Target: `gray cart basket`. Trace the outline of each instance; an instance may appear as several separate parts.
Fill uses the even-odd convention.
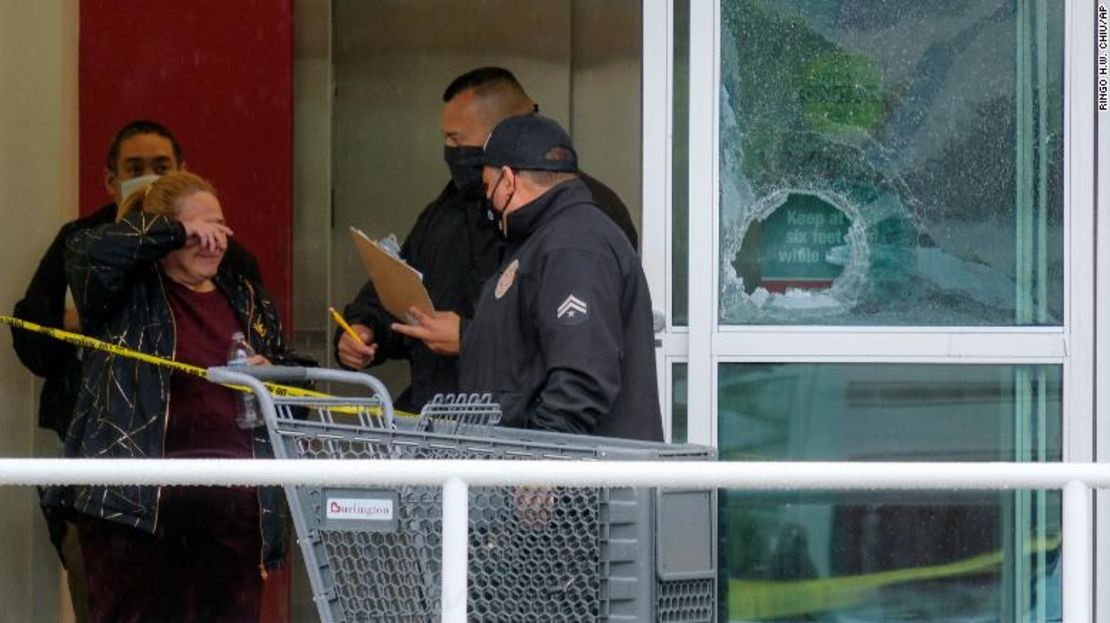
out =
[[[471,487],[469,493],[468,621],[717,621],[716,490],[673,490],[618,488],[573,488]],[[498,428],[500,409],[485,396],[439,396],[416,418],[394,418],[390,398],[381,383],[369,375],[325,369],[256,367],[243,374],[243,368],[210,368],[209,380],[252,386],[260,402],[277,458],[376,459],[527,459],[696,461],[715,460],[713,448]],[[441,489],[429,486],[407,486],[373,489],[285,486],[321,621],[438,621],[440,603]],[[363,386],[372,392],[365,398],[295,398],[272,395],[255,378],[270,381],[330,381]]]

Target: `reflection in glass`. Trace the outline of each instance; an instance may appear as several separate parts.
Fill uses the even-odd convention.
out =
[[[1013,325],[1059,325],[1062,317],[1063,215],[1063,3],[1044,0],[961,0],[953,2],[881,3],[861,1],[739,0],[721,5],[720,184],[720,319],[728,324]]]
[[[1060,494],[1042,491],[964,493],[932,492],[767,494],[729,491],[721,494],[721,562],[724,580],[721,591],[732,621],[1059,621],[1060,573]],[[724,364],[720,366],[718,442],[721,460],[920,461],[979,461],[1052,462],[1061,460],[1061,370],[1055,366],[820,364]]]
[[[671,443],[688,443],[688,411],[687,392],[688,368],[686,363],[674,363],[672,367],[672,410]]]
[[[672,285],[672,326],[686,326],[688,322],[688,269],[689,159],[689,90],[690,0],[675,0],[673,7],[673,58],[672,119]]]

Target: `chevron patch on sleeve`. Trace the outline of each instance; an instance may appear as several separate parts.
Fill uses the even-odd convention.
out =
[[[588,303],[571,293],[558,307],[556,311],[556,320],[557,324],[568,325],[575,325],[585,321],[588,317]]]

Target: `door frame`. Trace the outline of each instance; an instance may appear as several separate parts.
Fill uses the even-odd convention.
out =
[[[1110,426],[1100,424],[1110,419],[1110,392],[1096,390],[1110,387],[1110,363],[1095,366],[1110,357],[1110,289],[1105,276],[1110,274],[1110,250],[1096,248],[1096,231],[1101,240],[1110,240],[1110,193],[1096,184],[1096,146],[1098,171],[1110,176],[1110,121],[1096,126],[1095,98],[1096,36],[1091,19],[1096,10],[1096,0],[1081,0],[1065,3],[1064,98],[1064,243],[1065,263],[1063,324],[1059,327],[904,327],[720,326],[717,320],[718,299],[719,181],[720,3],[690,0],[688,292],[674,291],[671,201],[672,184],[674,0],[643,0],[643,261],[655,308],[666,310],[666,328],[657,338],[657,362],[664,426],[669,439],[672,432],[673,364],[687,362],[687,439],[691,442],[717,446],[717,368],[724,362],[991,363],[1061,365],[1063,388],[1063,457],[1068,462],[1110,461]],[[1110,592],[1110,522],[1095,522],[1097,549],[1096,595]],[[688,326],[672,326],[673,297],[688,296]],[[1097,511],[1110,516],[1110,493],[1099,493]],[[1096,621],[1110,623],[1110,603],[1099,602]]]

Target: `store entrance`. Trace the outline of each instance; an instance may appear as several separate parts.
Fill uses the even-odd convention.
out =
[[[542,112],[566,126],[578,149],[581,167],[616,191],[626,205],[638,230],[641,225],[641,5],[635,0],[538,2],[500,1],[462,4],[445,0],[413,2],[372,2],[337,0],[331,4],[329,63],[318,62],[307,40],[300,40],[298,82],[310,90],[297,95],[300,106],[299,130],[306,139],[304,149],[299,149],[297,169],[306,172],[305,190],[313,188],[312,179],[330,178],[329,195],[315,194],[332,205],[329,227],[321,228],[318,215],[323,208],[305,195],[297,229],[303,236],[294,272],[298,344],[316,353],[321,362],[331,362],[327,313],[318,302],[326,299],[339,308],[351,300],[368,278],[346,233],[352,225],[377,238],[393,234],[402,242],[422,210],[440,193],[450,176],[443,159],[440,119],[443,91],[456,76],[478,67],[499,66],[511,70]],[[402,362],[375,368],[394,392],[407,385],[407,364]],[[332,84],[330,102],[312,96]],[[330,124],[330,133],[319,132],[317,124]],[[330,168],[319,165],[330,154]]]

